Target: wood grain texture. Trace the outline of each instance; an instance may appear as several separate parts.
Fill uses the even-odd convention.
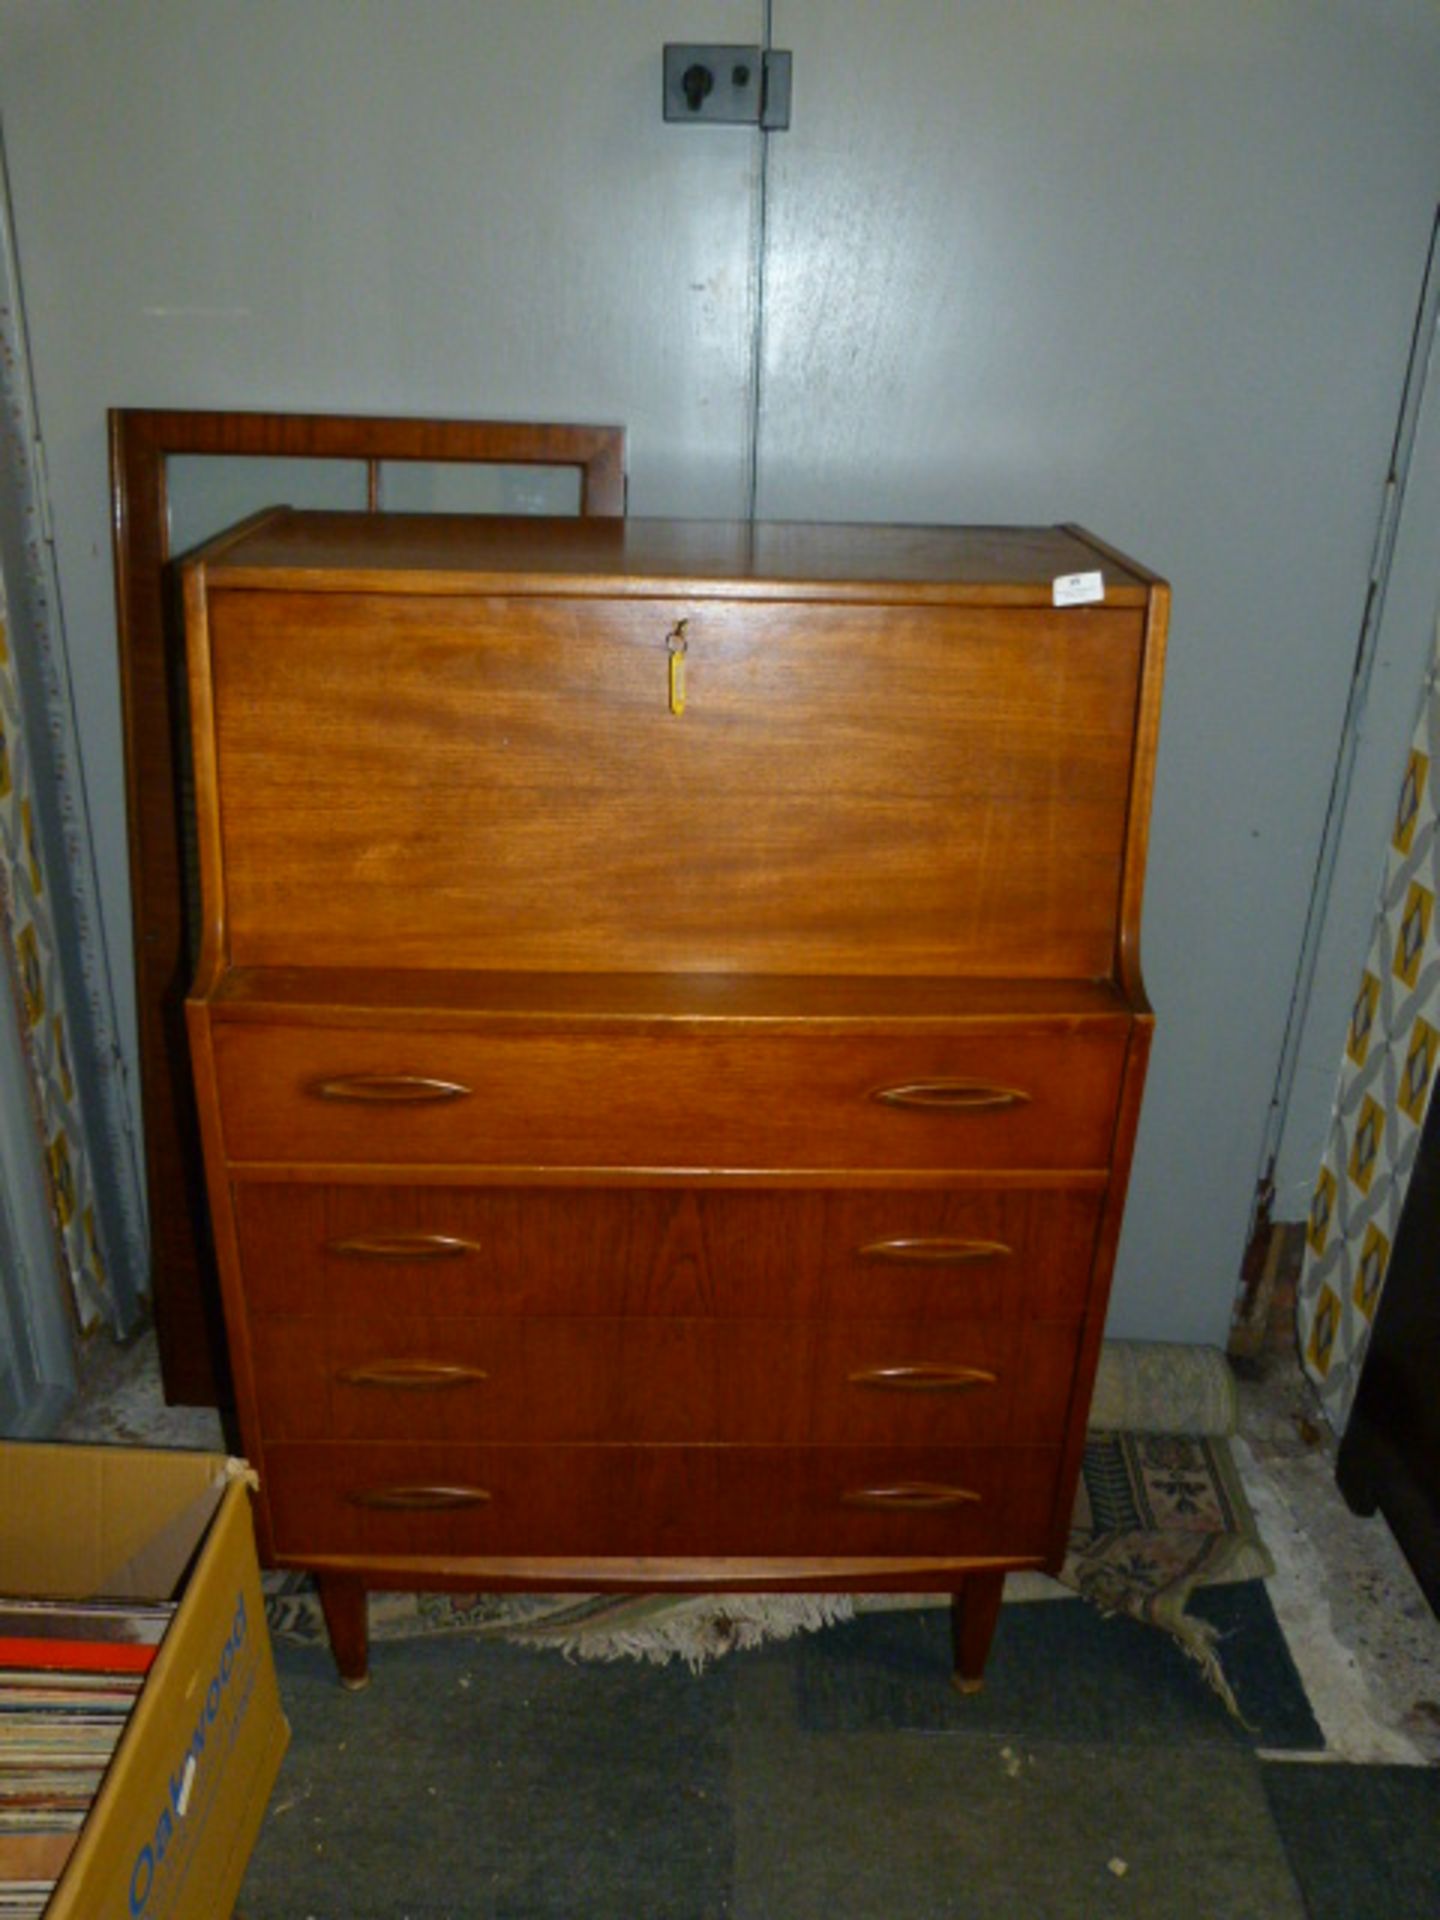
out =
[[[448,516],[393,516],[377,524],[368,515],[304,512],[280,518],[225,555],[216,580],[221,587],[275,591],[395,593],[427,597],[474,593],[575,593],[607,598],[652,598],[675,592],[707,600],[851,601],[895,607],[930,604],[1049,608],[1056,576],[1097,568],[1097,548],[1080,530],[1052,528],[832,525],[631,519],[627,521]],[[1152,586],[1118,559],[1102,563],[1106,606],[1143,607]],[[1084,622],[1095,608],[1071,609]]]
[[[368,1622],[366,1588],[362,1580],[352,1574],[327,1572],[316,1575],[316,1583],[333,1654],[342,1685],[356,1691],[368,1684]]]
[[[229,1170],[220,1147],[221,1119],[212,1045],[213,1032],[203,1001],[190,1000],[186,1007],[198,1123],[204,1150],[204,1169],[210,1214],[214,1224],[214,1248],[227,1333],[226,1374],[244,1445],[254,1449],[250,1464],[258,1469],[264,1459],[259,1445],[260,1421],[246,1320],[245,1284]],[[253,1505],[258,1550],[263,1563],[270,1565],[274,1550],[269,1509],[263,1490]]]
[[[216,1025],[214,1041],[227,1153],[234,1163],[288,1162],[569,1167],[670,1167],[696,1170],[803,1168],[1104,1167],[1108,1162],[1128,1026],[1118,1021],[1088,1025],[1061,1045],[1027,1030],[950,1036],[734,1037],[721,1031],[667,1036],[433,1033],[397,1037],[386,1031]],[[314,1091],[341,1077],[369,1073],[456,1082],[470,1091],[460,1099],[393,1106],[333,1102]],[[1000,1108],[898,1108],[875,1097],[893,1085],[939,1078],[1023,1089],[1025,1100]]]
[[[1165,614],[1164,586],[1079,532],[407,523],[366,535],[346,517],[282,515],[199,560],[191,571],[211,933],[192,1013],[245,1441],[263,1476],[267,1552],[325,1575],[342,1671],[364,1672],[363,1588],[380,1584],[961,1586],[956,1673],[979,1681],[1006,1567],[1056,1561],[1074,1492],[1151,1032],[1136,941]],[[1050,580],[1101,563],[1105,604],[1056,611]],[[676,712],[668,646],[684,624],[687,698]]]
[[[266,1477],[278,1548],[321,1555],[451,1557],[496,1554],[814,1556],[880,1554],[958,1558],[975,1552],[1032,1557],[1043,1540],[1055,1463],[1054,1451],[1043,1448],[982,1448],[638,1446],[413,1445],[361,1444],[320,1446],[278,1445],[267,1452]],[[353,1494],[432,1483],[457,1483],[489,1492],[490,1499],[459,1511],[406,1512],[356,1504]],[[847,1506],[846,1493],[918,1480],[975,1490],[978,1501],[927,1511]]]
[[[607,1442],[839,1445],[1056,1444],[1063,1435],[1066,1388],[1074,1368],[1076,1329],[1030,1322],[641,1318],[448,1319],[397,1310],[385,1316],[254,1317],[251,1342],[265,1442],[304,1440]],[[988,1377],[967,1391],[905,1391],[903,1385],[862,1376],[906,1369],[972,1369]],[[431,1368],[429,1386],[412,1372]]]
[[[1003,1599],[1005,1575],[992,1571],[969,1573],[960,1583],[952,1601],[952,1640],[955,1684],[963,1694],[981,1691],[986,1661]]]
[[[1065,1437],[1062,1464],[1056,1482],[1047,1569],[1057,1574],[1063,1563],[1087,1433],[1086,1422],[1099,1361],[1114,1265],[1123,1220],[1154,1027],[1153,1015],[1147,1011],[1138,1014],[1132,1024],[1117,1115],[1111,1169],[1094,1250],[1090,1295],[1070,1393],[1070,1414]]]
[[[214,1017],[225,1022],[370,1027],[381,1014],[389,1031],[511,1026],[579,1032],[591,1028],[667,1033],[677,1025],[750,1033],[783,1027],[812,1033],[977,1028],[1005,1030],[1019,1027],[1061,1039],[1096,1020],[1129,1019],[1133,1006],[1109,978],[1082,980],[1008,976],[718,974],[692,969],[679,973],[561,973],[442,967],[325,968],[282,966],[270,968],[231,967],[206,995]]]
[[[1095,1192],[1042,1189],[971,1193],[939,1191],[724,1191],[692,1185],[666,1189],[418,1187],[392,1182],[334,1186],[246,1183],[235,1188],[234,1208],[249,1311],[258,1314],[372,1315],[392,1312],[408,1301],[442,1317],[505,1315],[864,1318],[915,1320],[1079,1319],[1087,1299],[1100,1198]],[[877,1241],[942,1234],[996,1248],[993,1254],[957,1265],[879,1261],[868,1252]],[[459,1243],[459,1251],[443,1259],[365,1256],[349,1250],[353,1240],[419,1234]]]
[[[947,1553],[943,1550],[905,1555],[873,1552],[841,1555],[618,1555],[474,1554],[309,1553],[302,1560],[291,1554],[277,1554],[275,1565],[311,1567],[319,1580],[335,1575],[376,1591],[418,1584],[432,1591],[513,1591],[721,1593],[812,1592],[930,1592],[950,1594],[973,1572],[1013,1570],[1040,1566],[1040,1554]]]
[[[1012,619],[991,610],[892,610],[877,648],[873,612],[847,607],[643,605],[212,591],[209,601],[231,957],[237,966],[386,964],[618,972],[996,973],[1079,979],[1108,976],[1113,966],[1141,632],[1137,613],[1034,613],[1018,646]],[[667,633],[688,619],[686,713],[669,712]]]
[[[619,517],[625,508],[624,431],[619,427],[292,414],[123,408],[108,414],[113,557],[123,729],[141,1098],[152,1258],[151,1285],[163,1378],[170,1399],[206,1405],[229,1397],[183,1013],[195,961],[187,943],[190,912],[198,906],[186,857],[181,798],[185,734],[181,629],[171,575],[167,462],[178,455],[365,460],[374,468],[381,460],[567,466],[581,471],[580,514]]]

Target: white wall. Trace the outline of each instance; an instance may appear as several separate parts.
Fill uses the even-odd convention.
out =
[[[1147,974],[1161,1023],[1121,1264],[1114,1332],[1143,1337],[1223,1339],[1364,595],[1364,579],[1440,168],[1440,12],[1424,0],[951,0],[775,0],[775,39],[795,51],[794,127],[771,140],[759,476],[761,512],[875,519],[1081,519],[1171,576],[1177,596],[1146,919]],[[665,128],[658,113],[658,49],[669,38],[758,39],[761,0],[601,0],[584,8],[549,0],[230,0],[0,0],[0,92],[87,753],[116,947],[128,944],[102,425],[107,404],[233,406],[615,419],[629,426],[632,512],[734,513],[746,498],[758,139],[742,131]]]

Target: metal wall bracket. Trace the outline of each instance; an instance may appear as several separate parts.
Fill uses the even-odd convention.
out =
[[[766,131],[784,130],[790,123],[792,53],[753,46],[685,43],[664,46],[663,81],[663,116],[666,122],[755,125]]]

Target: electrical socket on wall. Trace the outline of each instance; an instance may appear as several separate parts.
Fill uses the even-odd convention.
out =
[[[767,131],[787,129],[790,119],[792,54],[756,46],[682,43],[664,46],[663,79],[663,117],[668,122],[758,126]]]

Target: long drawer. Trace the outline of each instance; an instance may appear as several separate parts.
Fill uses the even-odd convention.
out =
[[[953,1322],[519,1318],[451,1321],[399,1313],[383,1318],[258,1318],[250,1328],[262,1432],[266,1441],[317,1440],[918,1444],[1058,1442],[1064,1430],[1078,1335],[1074,1327]]]
[[[1046,1554],[1058,1453],[1047,1448],[947,1449],[676,1446],[281,1446],[266,1449],[264,1473],[276,1553],[306,1559],[336,1554],[440,1561],[510,1555],[611,1557],[726,1556],[1034,1557]]]
[[[1094,1020],[1072,1028],[1026,1027],[947,1036],[907,1033],[827,1035],[455,1033],[216,1023],[214,1043],[226,1156],[235,1163],[665,1168],[699,1171],[870,1168],[1103,1168],[1109,1159],[1129,1021]]]
[[[994,1320],[1029,1315],[1048,1320],[1076,1319],[1084,1308],[1101,1197],[1094,1191],[1067,1188],[978,1191],[462,1188],[393,1184],[330,1185],[257,1181],[238,1184],[234,1200],[249,1311],[256,1313],[384,1314],[400,1307],[437,1316],[520,1314],[854,1317]]]

